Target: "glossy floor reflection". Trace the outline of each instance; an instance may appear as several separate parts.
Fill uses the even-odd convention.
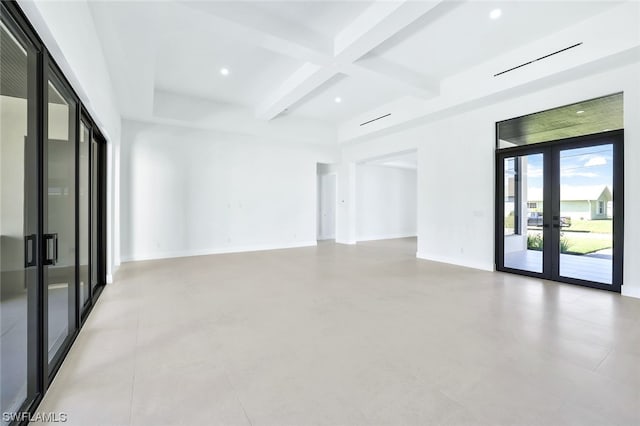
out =
[[[114,284],[108,285],[40,407],[40,411],[65,411],[73,425],[169,425],[173,424],[284,425],[367,425],[371,424],[452,425],[640,425],[640,301],[612,293],[500,273],[485,272],[415,259],[415,239],[347,245],[324,243],[312,248],[196,257],[124,264]]]

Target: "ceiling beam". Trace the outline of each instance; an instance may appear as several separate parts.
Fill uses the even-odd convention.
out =
[[[334,38],[334,56],[341,61],[354,62],[412,23],[438,5],[439,1],[417,1],[407,0],[390,2],[383,0],[377,0]]]
[[[427,98],[437,92],[437,85],[433,82],[417,81],[414,74],[408,80],[406,75],[394,76],[388,69],[378,71],[356,64],[357,60],[434,8],[439,2],[417,2],[409,0],[394,2],[377,0],[335,37],[333,58],[335,71],[332,75],[327,74],[327,69],[311,71],[307,63],[266,99],[257,112],[257,116],[262,119],[271,120],[293,104],[300,101],[336,74],[342,71],[353,76],[365,76],[369,79],[382,79],[414,95]],[[307,71],[305,79],[303,70]]]
[[[389,61],[387,61],[380,57],[369,57],[340,67],[341,72],[350,76],[364,79],[375,82],[383,82],[393,87],[404,94],[427,99],[440,93],[439,80],[433,77],[426,76]]]
[[[306,62],[327,65],[332,62],[331,47],[331,42],[310,31],[303,31],[297,25],[294,32],[291,23],[275,20],[275,23],[257,19],[255,11],[247,10],[248,6],[240,2],[196,2],[183,2],[177,3],[191,12],[193,25],[199,25],[217,35],[238,41],[242,43],[260,47],[279,54]]]
[[[265,120],[271,120],[291,106],[336,75],[337,71],[332,67],[327,67],[307,62],[284,81],[266,100],[256,111],[256,117]]]
[[[194,18],[194,22],[202,21],[213,32],[293,58],[303,61],[303,65],[283,81],[281,85],[267,96],[255,110],[257,118],[271,120],[310,94],[339,73],[392,85],[404,94],[424,98],[430,97],[438,92],[438,82],[418,75],[397,65],[386,63],[378,59],[359,61],[363,56],[434,8],[439,2],[406,0],[390,2],[383,0],[377,0],[332,40],[323,40],[317,34],[307,31],[289,31],[287,25],[278,25],[258,19],[243,3],[219,2],[186,2],[182,4],[200,16]],[[205,21],[202,16],[202,12],[207,14]]]

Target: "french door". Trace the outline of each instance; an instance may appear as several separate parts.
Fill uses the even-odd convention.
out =
[[[496,156],[497,165],[496,208],[496,266],[497,270],[620,292],[622,283],[623,247],[623,130],[498,150]]]

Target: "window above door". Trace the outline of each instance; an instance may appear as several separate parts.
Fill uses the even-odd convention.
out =
[[[614,94],[580,102],[503,121],[497,123],[497,149],[501,149],[534,144],[568,138],[623,129],[623,93]]]

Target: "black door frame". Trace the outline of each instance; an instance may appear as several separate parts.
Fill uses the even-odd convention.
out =
[[[495,270],[606,290],[620,293],[623,284],[624,244],[624,130],[615,130],[589,135],[569,138],[529,145],[505,148],[496,150],[495,227]],[[581,148],[609,144],[613,145],[613,172],[614,200],[612,285],[568,277],[560,276],[559,271],[560,247],[559,249],[560,229],[559,223],[552,223],[554,216],[559,216],[560,200],[559,186],[560,180],[559,154],[561,150]],[[552,201],[543,203],[543,272],[541,273],[504,267],[504,158],[523,156],[534,154],[544,154],[543,199]]]
[[[90,299],[95,303],[105,283],[104,278],[106,275],[106,252],[102,249],[106,244],[106,198],[104,194],[106,194],[106,142],[101,133],[94,128],[90,131],[89,150],[90,165],[89,170],[90,182],[89,191],[90,215],[89,222],[90,248],[89,252],[90,262],[89,274]],[[94,268],[96,272],[97,282],[94,282],[93,277]],[[95,259],[93,253],[94,243],[96,246]],[[94,222],[96,222],[96,231],[94,236]],[[95,218],[93,213],[95,210]]]
[[[77,171],[78,163],[77,155],[79,140],[79,124],[77,120],[77,113],[80,108],[80,102],[71,87],[49,55],[45,55],[46,72],[43,73],[44,96],[43,101],[45,109],[43,116],[43,136],[41,149],[42,153],[43,190],[41,203],[43,212],[43,235],[58,231],[48,227],[49,206],[48,201],[48,165],[49,141],[48,132],[49,126],[47,109],[49,104],[48,93],[48,85],[50,81],[64,99],[73,103],[73,109],[69,115],[69,142],[73,145],[74,197],[74,232],[73,239],[76,251],[74,258],[74,279],[73,286],[69,282],[68,293],[68,327],[70,331],[66,337],[58,353],[54,354],[47,368],[47,375],[52,379],[69,349],[79,329],[77,310],[78,264],[78,257],[77,248],[79,225],[78,220],[77,191]],[[47,245],[43,243],[43,252],[42,293],[44,308],[44,315],[48,320],[48,281],[49,267],[44,260]],[[42,330],[44,344],[43,351],[43,358],[48,360],[48,326]]]

